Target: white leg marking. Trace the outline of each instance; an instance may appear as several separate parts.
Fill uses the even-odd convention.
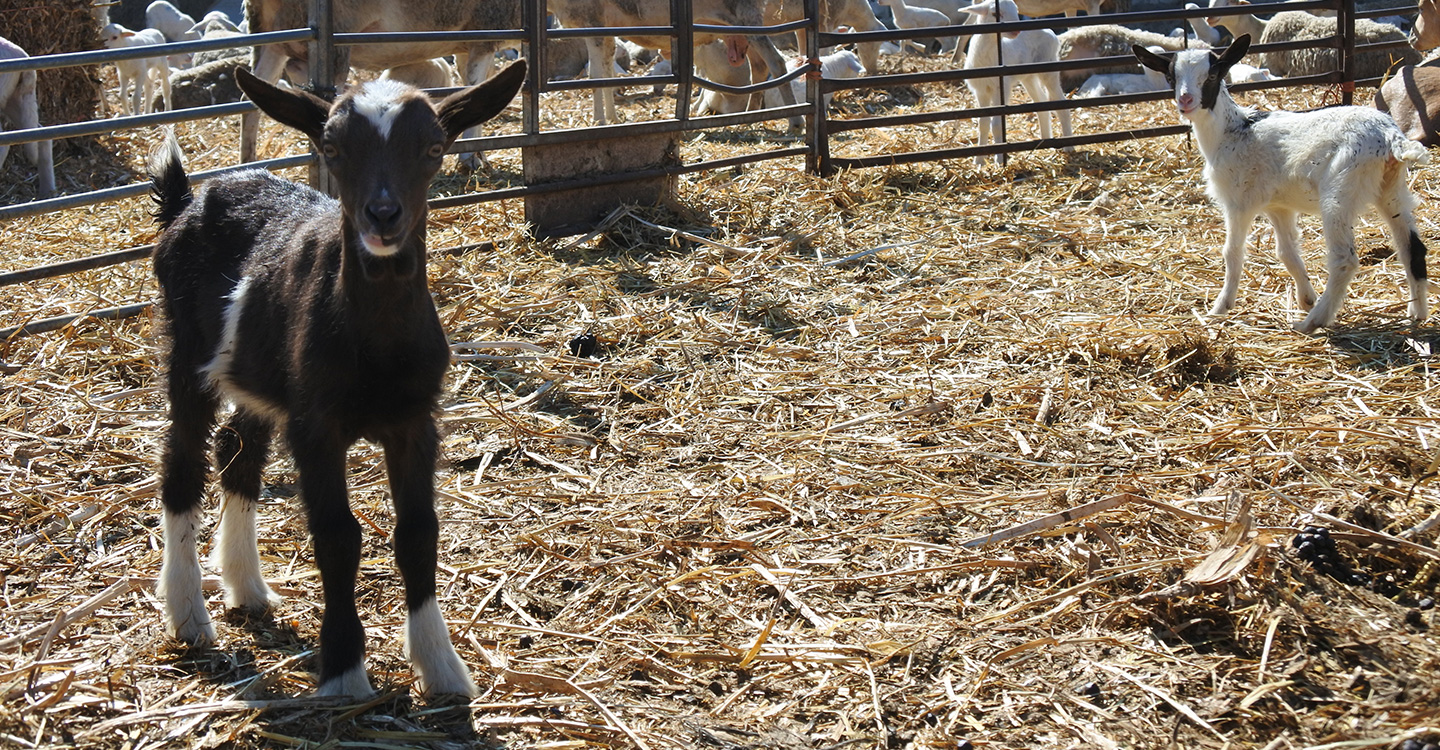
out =
[[[370,684],[363,662],[340,676],[324,683],[317,689],[316,697],[349,697],[359,699],[366,699],[372,697],[376,694]]]
[[[201,584],[202,575],[196,545],[196,539],[200,516],[199,508],[191,512],[176,514],[166,511],[164,515],[164,552],[158,592],[165,601],[169,630],[178,639],[197,646],[212,645],[216,639],[215,629],[206,610]]]
[[[408,613],[407,620],[405,650],[419,679],[421,692],[427,694],[455,694],[473,697],[477,691],[465,665],[455,650],[436,600],[432,598],[420,607]]]
[[[279,603],[280,599],[269,588],[262,577],[256,530],[256,502],[228,492],[223,497],[220,521],[215,541],[212,561],[221,571],[226,591],[225,605],[232,608],[243,608],[258,612],[266,611]]]

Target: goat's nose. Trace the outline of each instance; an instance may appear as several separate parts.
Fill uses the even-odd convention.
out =
[[[367,203],[365,209],[367,217],[378,228],[388,228],[396,222],[401,212],[401,207],[398,201],[387,195],[373,200]]]

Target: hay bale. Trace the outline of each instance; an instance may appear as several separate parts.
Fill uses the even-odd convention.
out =
[[[27,51],[32,56],[100,49],[98,31],[87,3],[70,0],[0,0],[0,25],[5,37]],[[100,95],[100,86],[98,65],[38,71],[38,96],[40,123],[48,125],[90,120],[94,115]]]

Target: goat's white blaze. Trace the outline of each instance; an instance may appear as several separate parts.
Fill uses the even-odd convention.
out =
[[[215,539],[212,561],[221,571],[226,591],[226,606],[233,608],[244,608],[256,611],[265,611],[280,601],[263,579],[258,551],[258,542],[256,530],[257,505],[256,500],[227,492],[223,496],[220,520]]]
[[[475,695],[475,687],[463,662],[455,651],[436,599],[432,598],[418,608],[408,613],[406,629],[405,651],[420,679],[421,691],[428,694],[454,694],[471,696]]]
[[[197,551],[197,536],[200,520],[200,507],[184,513],[173,513],[167,510],[164,514],[164,552],[158,592],[165,602],[170,631],[180,640],[197,645],[213,644],[216,638],[215,630],[206,609],[202,588],[202,574]]]
[[[352,101],[354,111],[364,117],[372,123],[383,139],[388,140],[395,120],[402,107],[403,102],[407,100],[411,87],[399,81],[387,80],[379,80],[366,83]]]

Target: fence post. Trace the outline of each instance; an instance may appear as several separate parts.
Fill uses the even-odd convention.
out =
[[[693,90],[693,62],[694,32],[693,9],[690,0],[671,0],[671,22],[676,32],[671,45],[671,63],[672,73],[678,76],[676,104],[676,119],[683,123],[688,122]]]
[[[522,127],[525,134],[534,135],[540,132],[540,95],[547,79],[548,63],[547,21],[548,11],[546,0],[525,0],[522,4],[522,28],[527,32],[524,54],[528,59],[527,84],[522,93]]]
[[[1353,105],[1355,83],[1355,0],[1340,0],[1337,12],[1337,30],[1340,36],[1341,84],[1342,105]]]
[[[805,74],[806,96],[811,106],[805,130],[809,149],[807,169],[813,174],[828,176],[831,172],[828,144],[827,111],[820,82],[819,55],[820,44],[819,37],[821,30],[819,0],[805,0],[803,7],[808,27],[806,35],[806,49],[802,50],[807,66],[813,67]]]
[[[310,85],[315,95],[332,101],[336,93],[335,84],[335,60],[333,38],[333,18],[331,0],[312,0],[310,11],[310,27],[315,36],[310,45],[309,59]],[[327,195],[336,195],[330,174],[312,142],[310,151],[314,157],[310,174],[310,181],[313,188]]]

